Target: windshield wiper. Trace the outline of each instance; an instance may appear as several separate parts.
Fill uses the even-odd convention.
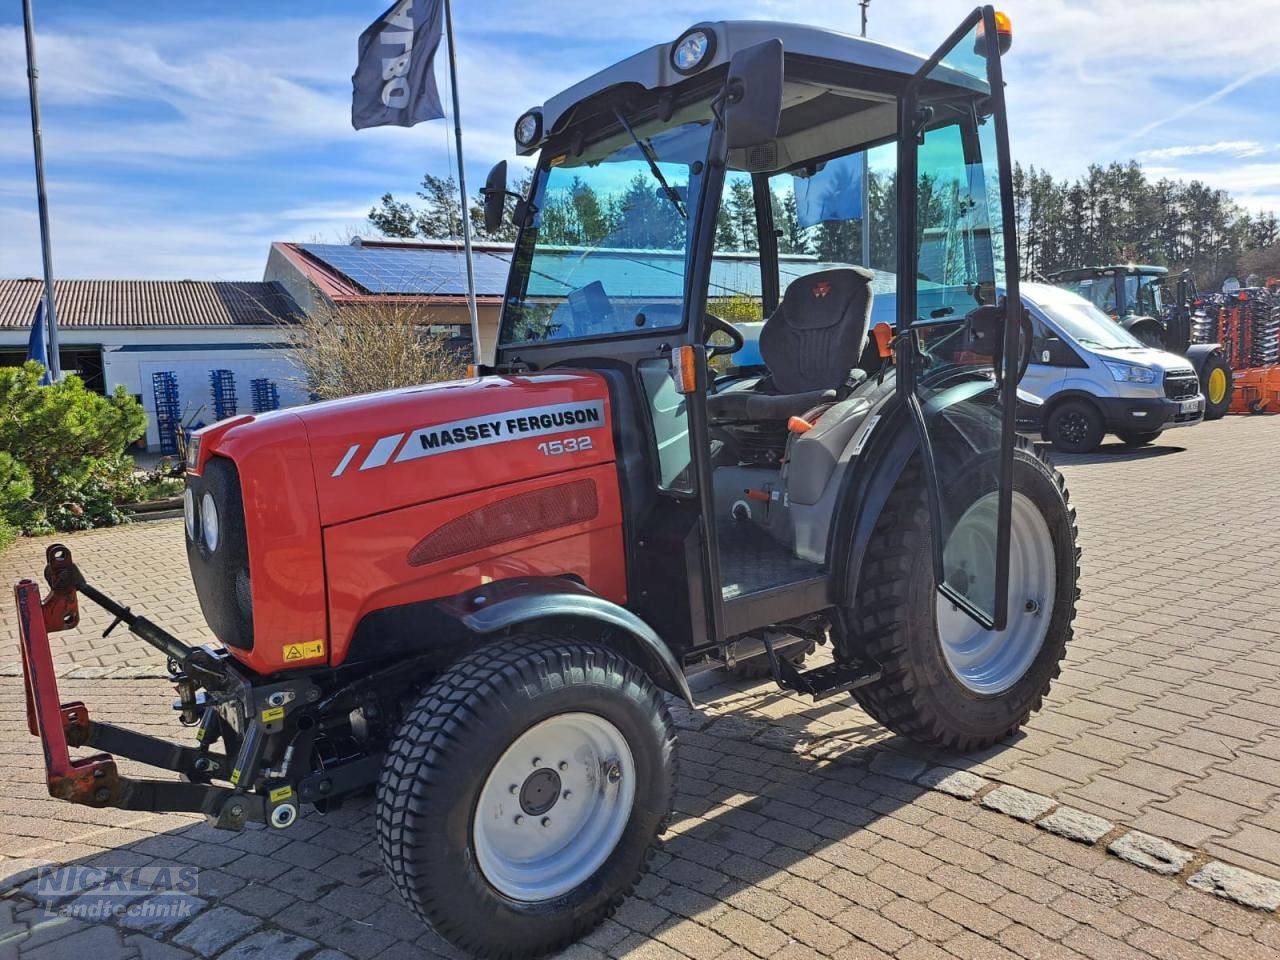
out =
[[[639,149],[647,162],[652,174],[661,186],[664,192],[683,219],[688,219],[687,213],[684,208],[678,192],[671,187],[658,166],[651,146],[640,139],[634,131],[631,125],[619,108],[615,107],[614,112],[615,116]]]

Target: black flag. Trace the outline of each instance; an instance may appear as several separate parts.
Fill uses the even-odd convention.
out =
[[[441,40],[443,21],[442,0],[398,0],[361,34],[358,46],[358,63],[353,77],[352,125],[357,129],[386,125],[411,126],[419,122],[444,117],[433,69],[434,56]]]

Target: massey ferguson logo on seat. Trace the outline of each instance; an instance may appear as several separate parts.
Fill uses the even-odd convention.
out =
[[[825,298],[831,290],[831,284],[826,281],[821,281],[812,286],[812,293],[815,298]]]

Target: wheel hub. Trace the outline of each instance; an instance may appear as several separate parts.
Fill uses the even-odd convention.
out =
[[[936,604],[937,629],[944,659],[956,679],[971,692],[994,697],[1015,685],[1033,665],[1047,636],[1056,593],[1056,556],[1049,526],[1032,500],[1023,494],[1015,491],[1012,502],[1008,616],[1004,631],[987,630],[940,594]],[[995,526],[997,495],[992,493],[976,501],[959,519],[944,550],[944,564],[953,550],[981,558],[973,573],[995,570]],[[990,580],[984,580],[979,595],[989,593]]]
[[[544,767],[534,772],[524,782],[519,793],[520,805],[525,813],[531,816],[540,816],[550,811],[560,797],[561,779],[554,769]]]

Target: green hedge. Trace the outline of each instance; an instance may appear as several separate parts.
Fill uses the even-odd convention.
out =
[[[28,533],[85,529],[122,522],[125,518],[115,505],[130,499],[137,486],[132,459],[124,453],[126,447],[144,433],[147,421],[142,406],[120,386],[107,398],[86,389],[80,377],[69,375],[53,386],[38,385],[43,371],[39,363],[29,362],[20,368],[0,368],[0,452],[0,519]]]

